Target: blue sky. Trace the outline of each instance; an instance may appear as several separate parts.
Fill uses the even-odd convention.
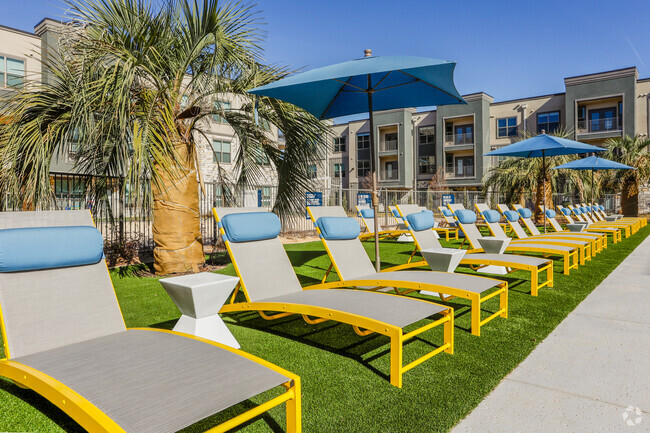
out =
[[[650,2],[646,0],[592,1],[573,0],[517,1],[370,0],[259,0],[256,5],[261,11],[262,27],[266,33],[265,58],[269,62],[310,69],[363,56],[364,48],[372,48],[374,55],[417,55],[457,61],[455,81],[460,92],[464,94],[481,91],[491,94],[498,101],[564,91],[564,77],[637,65],[641,77],[650,77],[650,39],[647,32],[650,19]],[[6,0],[0,20],[1,24],[29,31],[45,16],[59,18],[64,4],[58,0]]]

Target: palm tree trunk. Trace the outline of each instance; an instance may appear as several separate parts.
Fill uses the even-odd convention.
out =
[[[543,214],[539,207],[543,205],[542,199],[545,198],[546,206],[547,210],[552,208],[552,188],[550,176],[547,170],[546,176],[545,189],[544,188],[544,180],[542,176],[538,176],[536,188],[535,201],[535,207],[533,211],[535,218],[535,222],[538,224],[543,224]]]
[[[638,183],[635,177],[627,177],[624,181],[622,186],[621,199],[621,211],[624,216],[629,216],[638,217],[638,196],[639,192],[638,187]]]
[[[155,244],[154,253],[154,269],[156,274],[163,274],[189,272],[198,272],[204,261],[203,247],[201,238],[197,171],[191,146],[181,143],[176,148],[179,166],[166,170],[159,166],[156,167],[161,184],[152,184],[153,200],[153,239]]]

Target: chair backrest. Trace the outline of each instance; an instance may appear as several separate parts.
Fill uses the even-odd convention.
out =
[[[532,211],[519,205],[515,205],[514,207],[519,214],[521,218],[525,225],[533,236],[539,235],[541,234],[534,223],[531,218],[532,216]]]
[[[103,244],[101,235],[95,228],[89,211],[0,212],[0,307],[6,356],[14,358],[51,349],[119,332],[126,329],[103,255]]]
[[[453,211],[452,211],[448,208],[445,206],[439,206],[438,208],[448,225],[452,227],[457,227],[457,223],[453,215]]]
[[[505,216],[508,223],[518,239],[524,239],[528,237],[527,233],[525,231],[519,222],[520,216],[518,212],[510,210],[506,210],[501,213]],[[499,206],[501,211],[501,206]]]
[[[560,225],[555,218],[557,214],[553,209],[547,208],[546,210],[546,214],[547,220],[550,224],[554,231],[559,232],[563,231],[563,230]],[[544,212],[543,206],[539,206],[540,211]]]
[[[405,216],[405,223],[413,238],[416,246],[420,250],[424,250],[432,248],[441,248],[441,245],[436,236],[433,230],[435,223],[433,212],[425,211],[417,205],[398,205],[397,207],[401,214]]]
[[[451,204],[448,204],[448,208],[453,212],[456,212],[457,210],[461,210],[465,209],[463,204],[459,203],[455,203]]]
[[[213,213],[219,224],[219,228],[224,238],[225,243],[240,280],[241,285],[248,300],[253,302],[278,296],[299,292],[302,288],[291,263],[278,236],[281,227],[279,218],[271,212],[260,212],[260,208],[214,208]]]
[[[563,215],[569,224],[574,224],[574,221],[571,215],[571,209],[570,209],[558,204],[557,208]]]
[[[321,240],[324,245],[333,264],[341,280],[348,280],[363,276],[371,275],[376,273],[374,266],[367,254],[360,240],[356,237],[352,239],[327,239],[321,236]],[[319,218],[335,217],[340,218],[348,217],[345,211],[341,206],[320,206],[318,207],[308,207],[312,220],[318,223]]]
[[[458,224],[468,240],[472,249],[482,248],[478,241],[482,236],[478,228],[475,224],[476,220],[476,215],[473,211],[465,209],[460,209],[454,212],[454,214],[457,218]]]
[[[356,205],[357,214],[361,218],[367,232],[370,233],[374,233],[374,208],[362,208]],[[382,229],[381,225],[379,225],[380,232]]]

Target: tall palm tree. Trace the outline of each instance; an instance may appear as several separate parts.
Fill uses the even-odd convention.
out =
[[[51,158],[73,138],[77,143],[76,170],[97,177],[89,186],[100,200],[110,177],[123,177],[137,202],[153,202],[153,229],[155,269],[157,273],[196,271],[204,261],[199,219],[199,191],[202,181],[198,159],[199,147],[206,144],[205,136],[211,115],[219,114],[233,129],[240,145],[234,161],[238,186],[256,184],[270,167],[277,172],[279,187],[274,208],[284,219],[301,212],[301,194],[309,186],[308,165],[319,158],[325,146],[326,126],[302,110],[277,100],[249,97],[245,90],[285,77],[290,70],[262,65],[257,11],[249,4],[238,3],[222,4],[215,0],[169,0],[162,6],[153,0],[68,0],[67,6],[71,21],[62,35],[60,47],[48,56],[47,69],[52,79],[38,85],[27,86],[8,103],[0,114],[13,119],[7,127],[0,127],[0,188],[14,192],[32,208],[44,208],[52,199],[49,172]],[[286,146],[283,152],[274,145],[267,127],[270,123],[284,132]],[[241,102],[241,108],[228,110],[214,102],[234,94]]]
[[[635,170],[609,170],[607,176],[609,181],[607,183],[609,186],[621,191],[621,203],[622,213],[626,216],[638,216],[639,210],[639,187],[641,182],[648,182],[650,175],[650,138],[637,135],[633,137],[628,136],[609,139],[604,143],[608,150],[605,157],[630,166],[635,168]]]
[[[515,203],[525,206],[525,198],[527,194],[535,195],[535,217],[538,222],[543,218],[540,209],[543,196],[548,209],[553,207],[553,191],[557,191],[563,186],[574,186],[578,191],[582,199],[588,191],[586,186],[587,174],[573,170],[567,170],[557,174],[552,168],[577,158],[573,155],[564,155],[546,158],[546,171],[543,173],[542,158],[526,158],[510,157],[506,158],[486,172],[482,193],[486,194],[490,191],[497,191],[505,195],[505,199],[508,204]],[[561,128],[549,134],[565,138],[573,137],[573,131]],[[526,132],[521,135],[520,141],[530,138],[535,135]],[[543,191],[545,182],[547,190]]]

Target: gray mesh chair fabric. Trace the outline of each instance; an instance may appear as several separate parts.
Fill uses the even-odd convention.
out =
[[[72,388],[101,410],[128,432],[145,432],[156,433],[175,432],[200,420],[284,383],[290,379],[241,356],[196,340],[163,332],[136,329],[17,358],[13,360],[43,372]]]
[[[402,298],[379,293],[350,290],[317,289],[303,290],[279,238],[274,238],[260,241],[240,242],[228,242],[233,261],[236,265],[243,284],[252,302],[268,302],[280,304],[285,303],[329,308],[344,312],[372,318],[393,325],[402,327],[447,310],[445,307],[412,299]],[[250,212],[250,208],[215,208],[219,219],[228,214],[243,212]],[[332,216],[342,216],[335,212]],[[347,216],[341,207],[343,216]],[[333,207],[328,210],[333,212]]]
[[[96,264],[77,267],[73,270],[66,268],[0,274],[0,305],[6,333],[6,343],[11,357],[22,356],[122,331],[126,329],[104,260]],[[0,229],[51,226],[94,226],[89,211],[51,211],[47,212],[0,212]]]
[[[491,288],[497,287],[502,282],[494,280],[470,275],[452,274],[443,272],[421,271],[401,271],[376,273],[372,264],[360,240],[356,238],[348,240],[327,240],[326,245],[331,254],[342,280],[360,280],[375,279],[388,280],[397,282],[402,281],[417,282],[425,284],[432,284],[444,287],[451,287],[472,292],[480,293]],[[341,216],[331,207],[309,207],[315,219],[326,216]],[[339,212],[344,212],[341,207]],[[394,285],[399,288],[399,283]]]
[[[25,365],[51,377],[87,400],[126,431],[160,433],[177,431],[249,398],[290,381],[287,377],[237,354],[197,340],[162,331],[146,330],[126,330],[106,265],[103,259],[97,264],[45,270],[0,273],[0,305],[6,332],[6,345],[12,365]],[[0,213],[0,228],[94,225],[89,211],[54,211],[50,212],[30,212]]]

